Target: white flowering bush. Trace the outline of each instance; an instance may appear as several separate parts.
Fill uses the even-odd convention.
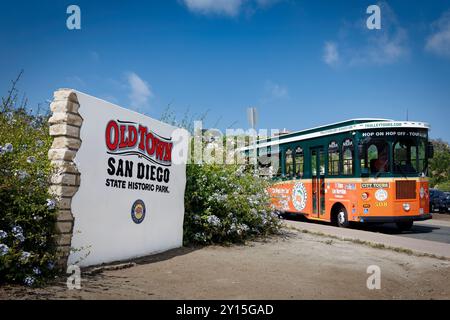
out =
[[[264,236],[278,231],[280,227],[278,216],[271,211],[270,200],[267,193],[268,181],[255,175],[253,171],[237,165],[211,165],[207,164],[201,165],[187,164],[187,182],[185,199],[184,244],[193,243],[201,244],[242,242],[256,236]]]
[[[2,101],[0,112],[0,284],[8,282],[22,283],[26,285],[35,285],[40,283],[54,272],[55,251],[54,240],[55,210],[55,200],[48,194],[49,178],[51,167],[46,155],[52,142],[48,132],[47,117],[32,115],[21,107],[16,107],[17,100],[11,95]]]
[[[188,163],[186,171],[185,213],[184,222],[184,244],[222,244],[243,242],[247,239],[277,233],[282,226],[277,214],[273,212],[267,190],[271,181],[266,178],[260,177],[251,166],[207,164],[196,164]],[[182,119],[178,121],[176,116],[169,105],[160,117],[161,121],[186,129],[193,135],[194,133],[193,121],[195,117],[187,110]],[[202,121],[206,118],[206,113],[196,118]],[[192,151],[194,140],[192,139],[190,145]],[[208,143],[203,141],[203,146],[207,147]]]

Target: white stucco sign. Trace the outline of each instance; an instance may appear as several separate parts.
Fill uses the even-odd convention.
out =
[[[77,100],[79,106],[77,112],[82,119],[82,123],[79,127],[79,138],[81,142],[72,160],[79,173],[79,185],[71,200],[70,210],[73,217],[72,237],[70,246],[75,249],[68,254],[68,264],[76,263],[85,266],[132,258],[159,252],[182,246],[185,185],[186,181],[185,160],[188,148],[188,135],[186,131],[82,93],[72,90],[70,101]]]

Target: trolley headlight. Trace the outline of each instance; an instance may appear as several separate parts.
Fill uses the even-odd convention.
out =
[[[410,211],[411,208],[409,203],[403,203],[403,209],[406,211]]]
[[[367,192],[363,192],[365,193],[362,193],[361,198],[362,196],[362,200],[364,200],[364,201],[368,199],[369,198],[369,194]]]

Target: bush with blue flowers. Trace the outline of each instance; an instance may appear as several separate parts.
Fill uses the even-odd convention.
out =
[[[39,284],[55,273],[55,255],[54,232],[56,209],[56,203],[48,192],[50,175],[52,170],[47,155],[51,143],[46,116],[34,115],[21,104],[17,98],[15,87],[2,100],[0,107],[0,283],[20,283],[31,286]]]

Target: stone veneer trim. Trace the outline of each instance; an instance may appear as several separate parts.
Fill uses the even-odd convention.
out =
[[[58,260],[57,263],[62,270],[66,268],[71,249],[71,242],[73,234],[74,218],[71,206],[72,198],[78,190],[80,183],[80,174],[74,160],[82,142],[80,138],[80,129],[84,120],[78,112],[80,106],[75,92],[70,89],[60,89],[54,92],[54,99],[50,106],[52,114],[48,122],[50,126],[49,130],[51,135],[54,139],[51,147],[48,153],[48,156],[55,170],[51,178],[50,192],[54,197],[58,199],[57,203],[58,207],[57,219],[55,228]]]

